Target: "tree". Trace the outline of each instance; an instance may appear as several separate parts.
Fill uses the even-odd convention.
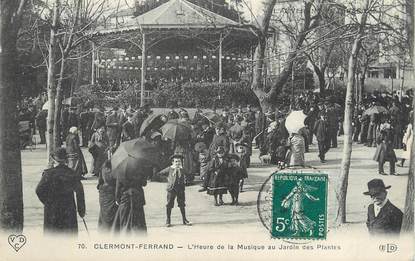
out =
[[[16,84],[17,80],[16,73],[18,65],[16,60],[17,54],[16,46],[18,34],[26,4],[26,0],[1,0],[0,5],[1,14],[0,39],[0,229],[20,231],[23,229],[23,201],[21,161],[20,144],[18,132],[18,115],[17,106],[18,98]]]
[[[307,37],[312,31],[318,27],[321,17],[322,6],[325,0],[310,0],[304,1],[304,6],[302,6],[302,14],[303,16],[301,24],[295,23],[297,29],[296,33],[291,27],[291,26],[281,19],[278,20],[279,23],[285,30],[290,32],[293,37],[291,47],[284,64],[283,69],[279,75],[277,80],[268,91],[262,80],[265,69],[265,63],[264,63],[267,46],[267,38],[269,34],[270,22],[277,0],[262,1],[262,15],[256,18],[255,23],[258,29],[254,32],[257,34],[258,42],[254,56],[254,64],[251,87],[258,98],[263,112],[275,103],[276,97],[280,93],[281,89],[288,80],[291,74],[294,60],[300,52]],[[291,14],[289,9],[287,14],[289,20],[297,14]]]
[[[104,9],[104,4],[106,0],[98,0],[94,1],[90,0],[66,0],[63,4],[65,10],[60,14],[63,18],[60,25],[60,35],[57,40],[60,53],[60,65],[56,88],[54,123],[53,129],[55,146],[58,147],[61,143],[61,139],[60,135],[61,131],[60,127],[62,103],[64,97],[63,82],[65,78],[67,63],[69,58],[77,59],[81,62],[83,56],[91,52],[90,48],[83,48],[86,43],[90,40],[90,36],[87,33],[92,27],[96,25],[97,20],[102,16]],[[75,55],[77,57],[71,57]],[[79,62],[77,64],[79,67]]]
[[[409,171],[404,212],[402,227],[402,230],[410,234],[414,234],[414,218],[415,190],[415,143],[412,144],[411,153],[410,166]],[[406,23],[407,42],[409,46],[409,50],[410,56],[412,60],[413,75],[415,75],[415,59],[414,36],[414,32],[415,28],[414,23],[415,18],[414,5],[414,0],[406,0],[406,8],[407,16]],[[415,108],[415,96],[414,94],[413,99],[412,107]],[[414,126],[413,132],[415,129],[415,116],[414,118],[414,122],[412,122],[413,128]]]
[[[324,97],[326,86],[326,78],[329,74],[329,71],[336,72],[342,65],[345,55],[344,50],[347,50],[346,46],[343,44],[345,40],[348,41],[348,26],[344,24],[345,16],[345,6],[330,2],[328,2],[323,5],[323,10],[321,13],[321,21],[319,26],[313,34],[314,38],[305,40],[308,48],[304,48],[304,53],[310,62],[319,81],[319,85],[320,95]]]
[[[54,129],[56,101],[55,102],[56,94],[56,62],[57,40],[58,27],[60,20],[60,12],[61,4],[60,0],[54,0],[53,4],[52,13],[52,21],[50,31],[50,36],[48,50],[48,60],[47,67],[48,65],[47,76],[47,89],[49,105],[48,109],[47,124],[47,149],[46,153],[48,160],[48,166],[51,167],[53,166],[53,161],[50,155],[54,150],[56,146],[54,136],[58,133],[54,133]]]
[[[370,6],[374,5],[372,0],[365,0],[363,9],[362,10],[358,30],[353,42],[351,55],[350,55],[348,64],[347,83],[345,102],[345,111],[343,127],[344,129],[344,140],[343,153],[340,170],[339,182],[335,191],[337,203],[337,208],[335,220],[336,226],[346,222],[346,200],[348,184],[348,178],[350,167],[350,163],[352,151],[352,129],[353,131],[352,123],[353,109],[354,107],[353,98],[355,83],[355,76],[357,65],[359,52],[361,48],[361,43],[367,32],[366,24],[368,16],[371,11]]]

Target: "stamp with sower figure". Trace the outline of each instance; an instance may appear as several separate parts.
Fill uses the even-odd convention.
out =
[[[316,174],[284,172],[277,172],[272,177],[272,212],[271,235],[276,238],[299,239],[326,239],[327,229],[327,204],[328,178],[327,174]]]

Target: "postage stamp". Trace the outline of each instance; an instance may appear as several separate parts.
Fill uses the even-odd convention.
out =
[[[280,172],[274,174],[272,178],[272,216],[271,231],[272,237],[278,238],[297,239],[326,239],[327,231],[327,204],[328,178],[327,174]]]

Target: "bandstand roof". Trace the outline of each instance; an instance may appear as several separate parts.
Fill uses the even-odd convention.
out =
[[[185,0],[171,0],[137,17],[132,17],[128,19],[122,24],[117,26],[103,27],[97,29],[94,33],[99,35],[132,31],[150,29],[195,29],[199,28],[212,29],[219,29],[231,26],[236,27],[243,25],[232,20],[189,2]]]

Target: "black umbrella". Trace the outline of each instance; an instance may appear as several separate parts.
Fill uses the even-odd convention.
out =
[[[172,119],[174,120],[170,120],[164,125],[160,128],[161,132],[162,130],[163,138],[169,139],[173,141],[190,141],[192,132],[191,127],[188,123],[177,119]]]
[[[166,123],[164,122],[162,118],[167,118],[164,114],[158,113],[152,113],[144,120],[140,128],[140,136],[142,136],[146,135],[147,132],[152,129],[158,129]]]
[[[115,152],[111,158],[112,170],[112,176],[117,179],[121,181],[130,180],[136,178],[145,178],[151,174],[152,168],[153,166],[157,166],[161,163],[158,162],[159,156],[159,151],[156,146],[152,144],[143,138],[138,138],[122,143]]]

